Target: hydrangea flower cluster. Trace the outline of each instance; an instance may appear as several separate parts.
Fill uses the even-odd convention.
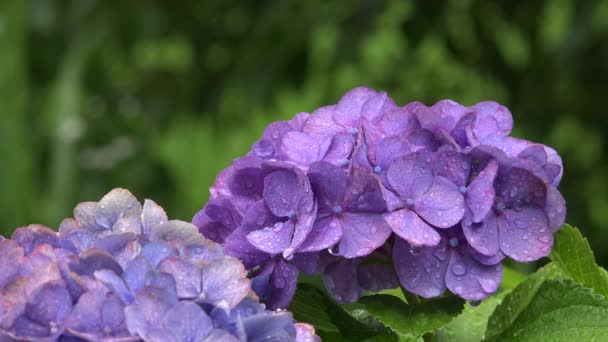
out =
[[[268,311],[252,292],[245,268],[237,259],[224,254],[220,246],[204,238],[190,222],[169,221],[164,210],[150,199],[142,206],[128,190],[115,189],[97,202],[80,203],[74,210],[74,218],[64,220],[58,233],[41,225],[32,225],[17,229],[10,239],[0,239],[0,341],[26,340],[31,341],[239,341],[318,341],[313,328],[305,324],[294,324],[291,313]]]
[[[565,201],[557,189],[563,171],[560,156],[550,147],[509,136],[514,121],[507,108],[495,102],[482,102],[468,108],[450,100],[443,100],[429,107],[417,101],[400,107],[384,93],[361,87],[347,92],[337,104],[319,108],[311,114],[299,113],[293,119],[270,124],[248,154],[238,159],[218,176],[212,188],[210,202],[192,219],[202,234],[224,246],[227,253],[240,259],[253,273],[254,290],[273,308],[286,307],[294,293],[299,270],[311,274],[320,271],[328,289],[338,301],[355,301],[364,290],[374,290],[401,285],[411,292],[424,297],[436,297],[448,290],[466,300],[481,300],[497,290],[502,276],[501,260],[506,256],[518,262],[531,262],[549,254],[553,243],[553,235],[565,221]]]

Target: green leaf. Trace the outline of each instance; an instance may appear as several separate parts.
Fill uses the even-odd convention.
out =
[[[605,273],[595,262],[595,258],[587,240],[582,236],[579,230],[566,224],[560,230],[555,237],[555,241],[553,250],[550,256],[554,263],[558,265],[567,277],[589,288],[594,289],[596,293],[603,295],[608,297],[608,278]]]
[[[344,305],[345,309],[350,312],[353,316],[361,320],[367,318],[371,318],[380,322],[385,326],[395,332],[401,338],[416,338],[426,333],[434,330],[446,324],[460,313],[464,304],[462,300],[456,297],[448,297],[432,300],[425,300],[418,304],[407,304],[394,296],[381,294],[363,297],[356,303]]]
[[[539,288],[527,306],[509,326],[498,335],[494,335],[492,340],[497,341],[591,341],[605,340],[608,335],[608,301],[602,296],[593,293],[593,291],[569,280],[546,280]]]
[[[488,319],[496,307],[508,292],[503,292],[494,295],[483,300],[481,304],[477,306],[473,306],[466,304],[462,313],[450,322],[437,331],[434,340],[437,341],[462,342],[482,341],[483,337],[485,333]]]
[[[300,322],[304,322],[312,324],[324,340],[337,341],[360,341],[381,334],[385,334],[389,331],[375,322],[359,320],[344,310],[340,305],[335,302],[322,290],[309,283],[299,283],[298,288],[290,305],[289,309],[293,314],[295,319]]]
[[[514,288],[520,284],[520,283],[526,279],[526,275],[517,270],[503,265],[503,277],[501,283],[501,288],[510,290]]]
[[[518,318],[519,314],[523,311],[533,298],[538,290],[542,283],[548,279],[553,279],[560,274],[560,268],[556,265],[552,263],[541,268],[536,272],[532,274],[523,282],[508,294],[496,308],[489,319],[486,331],[486,338],[490,338],[499,335],[504,331]]]

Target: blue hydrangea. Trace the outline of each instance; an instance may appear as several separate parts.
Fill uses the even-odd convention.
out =
[[[240,259],[251,272],[254,289],[271,308],[286,308],[295,291],[299,271],[321,274],[329,291],[341,302],[355,301],[364,290],[401,285],[411,292],[426,297],[440,296],[446,289],[468,300],[481,300],[498,289],[502,275],[501,261],[505,256],[521,262],[531,262],[549,254],[553,244],[553,235],[565,221],[565,201],[557,189],[563,173],[562,161],[555,150],[545,145],[511,137],[513,120],[508,108],[490,100],[466,107],[450,100],[442,100],[429,107],[419,102],[399,106],[385,93],[360,86],[346,93],[337,104],[322,107],[311,113],[299,113],[292,120],[271,123],[248,153],[219,174],[212,188],[210,201],[192,220],[202,234],[224,246],[227,253]],[[379,279],[370,284],[365,279]]]
[[[17,229],[10,239],[0,239],[0,340],[52,341],[56,340],[89,341],[318,341],[313,328],[305,324],[295,324],[292,315],[285,311],[268,311],[253,292],[246,270],[240,261],[224,254],[219,245],[204,238],[190,222],[169,221],[164,210],[152,201],[146,200],[143,207],[128,190],[115,189],[97,202],[80,203],[74,210],[74,218],[64,220],[58,232],[38,224]]]

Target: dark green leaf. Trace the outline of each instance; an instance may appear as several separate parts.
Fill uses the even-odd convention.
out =
[[[560,268],[556,265],[552,263],[543,267],[529,277],[506,296],[500,304],[496,308],[488,321],[486,332],[486,338],[497,336],[507,329],[518,317],[520,313],[524,310],[536,294],[537,290],[545,280],[554,278],[560,274]]]
[[[606,296],[608,296],[608,278],[595,261],[594,255],[587,241],[581,234],[579,230],[566,224],[561,229],[555,236],[555,241],[553,250],[550,256],[554,263],[558,265],[567,277],[589,288],[594,289],[596,293]]]
[[[361,321],[346,312],[340,305],[336,303],[322,290],[309,283],[300,283],[289,309],[293,314],[297,321],[310,323],[317,329],[321,337],[327,337],[325,340],[329,340],[329,336],[333,336],[332,340],[339,340],[338,336],[343,336],[346,340],[359,341],[388,332],[381,325],[370,322]]]
[[[456,297],[448,297],[432,300],[425,300],[420,303],[414,304],[407,304],[393,295],[374,295],[361,298],[357,303],[348,304],[344,306],[353,316],[361,320],[369,317],[380,322],[385,326],[404,338],[415,338],[440,327],[447,323],[462,311],[463,301]]]
[[[593,291],[569,280],[547,280],[542,283],[529,303],[513,322],[499,334],[492,337],[493,341],[594,341],[605,340],[608,335],[608,301],[602,296],[593,293]]]
[[[486,328],[488,319],[496,307],[507,293],[506,291],[487,298],[478,306],[473,306],[466,304],[462,313],[450,322],[437,331],[434,341],[465,342],[482,341]]]

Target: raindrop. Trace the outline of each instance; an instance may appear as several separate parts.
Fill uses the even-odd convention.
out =
[[[536,239],[540,242],[546,244],[550,242],[551,240],[550,236],[546,235],[541,235]]]
[[[471,300],[473,301],[469,301],[469,303],[472,307],[476,307],[480,305],[481,303],[481,301],[479,300]]]
[[[451,270],[454,275],[460,276],[465,274],[466,272],[466,266],[463,264],[459,262],[452,264]]]

